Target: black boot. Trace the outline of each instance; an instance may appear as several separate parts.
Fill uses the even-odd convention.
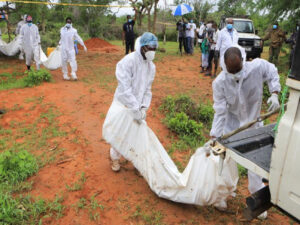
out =
[[[30,70],[31,68],[32,67],[27,65],[27,69]]]

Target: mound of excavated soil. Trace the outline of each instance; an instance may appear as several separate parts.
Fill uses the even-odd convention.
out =
[[[85,43],[86,47],[90,50],[94,49],[107,48],[114,48],[115,46],[106,41],[99,38],[92,38],[85,41]]]

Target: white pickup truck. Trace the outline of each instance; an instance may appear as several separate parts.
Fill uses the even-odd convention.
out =
[[[252,20],[247,18],[231,17],[229,18],[232,18],[234,22],[233,27],[237,30],[239,37],[238,44],[243,47],[245,48],[247,55],[247,59],[252,58],[252,59],[260,57],[263,50],[263,42],[261,38],[257,35],[258,31],[254,29],[254,25]],[[226,20],[230,17],[222,17],[219,27],[221,29],[225,27],[226,25]]]

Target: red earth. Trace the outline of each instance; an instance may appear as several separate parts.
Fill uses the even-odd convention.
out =
[[[28,180],[33,182],[33,188],[25,193],[51,200],[58,194],[63,197],[64,210],[61,218],[54,217],[43,219],[43,224],[114,224],[243,224],[250,224],[244,221],[241,213],[245,207],[245,197],[249,194],[247,190],[247,178],[241,178],[237,190],[237,197],[228,199],[229,207],[227,212],[221,212],[212,207],[201,207],[176,203],[158,198],[150,189],[145,181],[134,168],[130,162],[122,159],[122,168],[119,173],[115,173],[110,169],[109,150],[110,146],[102,139],[102,126],[107,112],[110,106],[117,83],[114,73],[116,63],[123,57],[124,50],[99,39],[86,40],[87,48],[94,51],[82,52],[77,57],[79,82],[63,81],[61,70],[51,71],[55,82],[43,84],[33,88],[15,89],[0,92],[0,107],[7,109],[7,113],[0,120],[1,127],[5,129],[12,129],[15,133],[19,127],[12,127],[12,121],[27,124],[31,124],[51,107],[59,111],[55,120],[59,126],[66,134],[47,141],[47,145],[33,153],[40,155],[43,151],[50,152],[58,151],[55,160],[48,163]],[[196,100],[202,99],[203,101],[212,100],[211,78],[199,73],[200,53],[197,52],[194,56],[183,56],[159,54],[156,61],[157,72],[153,87],[153,100],[147,118],[147,122],[167,149],[172,142],[172,134],[162,122],[163,116],[159,109],[164,97],[181,93],[187,94]],[[268,219],[264,221],[253,220],[251,224],[290,224],[293,220],[273,209],[270,209]],[[26,70],[23,62],[16,59],[2,57],[0,64],[0,73]],[[95,220],[91,219],[90,208],[76,209],[76,205],[83,197],[87,202],[92,203],[92,195],[104,208],[95,210],[100,216]],[[81,188],[75,191],[70,191],[67,187],[77,182],[82,171],[86,179]],[[175,152],[173,159],[186,165],[188,152]],[[49,124],[45,122],[39,124],[38,135],[41,135]],[[109,53],[98,49],[105,46]],[[20,143],[27,137],[17,139]],[[17,104],[22,107],[17,108]]]

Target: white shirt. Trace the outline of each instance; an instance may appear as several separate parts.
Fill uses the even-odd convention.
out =
[[[206,28],[206,27],[203,23],[200,27],[199,31],[198,32],[198,33],[200,36],[204,34],[203,33]],[[198,42],[201,43],[202,43],[203,39],[198,39]]]
[[[220,51],[220,57],[223,57],[224,54],[227,49],[232,46],[238,44],[238,32],[233,28],[231,32],[230,33],[226,27],[219,32],[216,46],[216,50]]]
[[[211,45],[211,49],[214,50],[215,50],[217,41],[218,39],[219,30],[217,29],[213,34],[213,42],[215,42]]]

